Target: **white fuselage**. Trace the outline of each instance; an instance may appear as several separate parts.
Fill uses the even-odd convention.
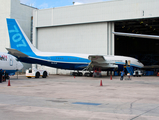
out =
[[[22,69],[23,68],[23,64],[21,62],[17,61],[16,57],[15,57],[11,55],[6,53],[0,52],[0,70],[1,68],[4,72],[4,70],[8,72],[6,73],[12,73]]]

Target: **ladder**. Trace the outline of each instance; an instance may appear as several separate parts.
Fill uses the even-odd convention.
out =
[[[129,73],[131,74],[129,75],[133,75],[134,71],[133,67],[131,67],[127,66],[126,68],[128,72]]]

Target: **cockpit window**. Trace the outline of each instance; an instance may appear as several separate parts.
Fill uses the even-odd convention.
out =
[[[139,60],[137,61],[140,63],[141,63]]]
[[[7,56],[0,56],[0,60],[3,61],[7,61]]]
[[[16,58],[15,59],[16,61],[20,61]]]

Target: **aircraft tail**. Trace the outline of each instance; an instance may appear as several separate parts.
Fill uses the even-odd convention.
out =
[[[30,54],[34,52],[34,53],[39,51],[33,46],[28,38],[18,23],[15,19],[11,19],[7,18],[6,21],[7,19],[8,32],[10,40],[10,44],[12,49],[15,49],[21,52],[26,54]]]

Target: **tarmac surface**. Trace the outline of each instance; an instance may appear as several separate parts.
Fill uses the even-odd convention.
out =
[[[159,120],[159,77],[155,76],[147,77],[132,77],[132,80],[127,80],[119,81],[120,77],[115,75],[111,81],[109,77],[98,78],[86,77],[78,77],[59,75],[51,75],[47,78],[41,78],[37,79],[33,78],[29,79],[24,76],[26,75],[20,75],[17,80],[17,76],[12,76],[10,80],[11,86],[8,86],[8,81],[6,82],[0,83],[0,120]],[[103,86],[100,86],[101,79]]]

